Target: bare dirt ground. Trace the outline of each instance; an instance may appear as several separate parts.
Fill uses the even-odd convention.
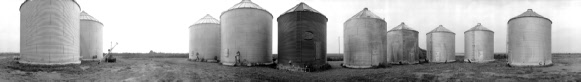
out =
[[[0,82],[21,81],[80,81],[113,82],[210,82],[252,81],[278,81],[287,82],[306,81],[329,82],[341,81],[345,82],[364,81],[362,82],[385,81],[391,82],[398,81],[431,81],[492,81],[509,82],[520,81],[524,82],[539,81],[559,82],[568,81],[574,81],[581,82],[581,55],[570,55],[566,54],[558,55],[554,55],[553,60],[555,65],[547,67],[510,67],[506,66],[506,57],[497,57],[497,61],[489,63],[466,63],[460,62],[436,64],[396,65],[384,68],[370,69],[354,69],[342,68],[340,65],[343,61],[328,61],[332,65],[332,69],[319,72],[294,72],[275,69],[271,67],[239,67],[223,66],[217,63],[213,63],[193,62],[187,61],[187,54],[119,54],[114,56],[118,59],[116,63],[83,62],[81,65],[73,65],[54,67],[30,66],[19,64],[12,58],[18,54],[2,54],[0,57]]]

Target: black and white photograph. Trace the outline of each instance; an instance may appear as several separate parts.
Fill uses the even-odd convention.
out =
[[[581,0],[0,0],[0,82],[539,82],[581,82],[581,23]]]

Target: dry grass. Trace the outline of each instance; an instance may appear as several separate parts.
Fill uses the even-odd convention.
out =
[[[580,66],[581,60],[581,55],[567,54],[562,54],[554,55],[553,59],[556,64],[550,67],[532,67],[516,68],[506,66],[506,55],[499,54],[494,58],[500,58],[496,61],[489,63],[464,63],[460,62],[436,64],[431,63],[410,65],[395,65],[384,68],[370,69],[349,69],[339,66],[343,61],[328,61],[332,69],[316,72],[295,72],[283,70],[279,70],[272,67],[240,67],[224,66],[217,63],[191,62],[187,60],[187,54],[165,54],[161,53],[153,54],[118,54],[114,56],[118,58],[118,63],[106,63],[84,62],[80,65],[67,66],[61,67],[42,67],[15,65],[14,60],[8,57],[16,55],[0,55],[0,66],[0,82],[11,81],[96,81],[117,82],[121,81],[138,82],[148,81],[161,82],[165,81],[176,82],[180,81],[189,82],[193,81],[200,82],[231,81],[277,81],[286,82],[307,81],[330,82],[343,81],[347,82],[358,81],[371,82],[375,81],[379,82],[406,81],[507,81],[511,82],[516,81],[581,81],[581,69],[578,73],[574,66]],[[342,54],[330,54],[329,57],[341,58]],[[456,58],[462,58],[461,55]]]

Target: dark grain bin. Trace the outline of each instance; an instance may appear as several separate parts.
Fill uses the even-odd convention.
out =
[[[484,63],[494,61],[494,32],[484,27],[479,23],[476,26],[464,32],[465,36],[465,55],[464,60],[465,62],[476,63]]]
[[[551,45],[551,26],[552,22],[551,20],[540,15],[536,13],[531,9],[528,9],[527,11],[513,18],[508,21],[508,53],[508,64],[512,66],[546,66],[552,64]]]
[[[418,43],[418,34],[419,32],[409,27],[402,22],[401,24],[395,27],[387,32],[387,53],[390,59],[387,59],[387,61],[393,64],[415,64],[420,62],[420,49]]]
[[[427,58],[428,62],[439,63],[455,62],[455,33],[447,29],[441,25],[428,33],[427,34],[427,49],[428,47],[427,54]]]
[[[327,18],[322,14],[304,3],[301,2],[297,5],[286,12],[277,18],[278,23],[279,39],[278,49],[277,68],[295,71],[315,71],[324,69],[329,67],[326,61],[326,28]]]
[[[381,66],[385,65],[388,61],[385,61],[386,57],[386,34],[387,29],[385,20],[374,14],[366,8],[361,11],[349,19],[344,23],[344,43],[345,47],[343,65],[349,68],[368,68]]]
[[[79,18],[81,11],[80,7],[75,0],[27,0],[20,6],[20,58],[19,63],[41,65],[54,65],[77,64],[81,64],[80,57],[80,20]]]
[[[189,27],[189,33],[190,31],[189,38],[189,60],[195,61],[208,62],[218,62],[218,58],[220,55],[220,40],[221,36],[220,31],[220,21],[219,21],[208,14],[204,17],[200,19],[194,24]]]
[[[103,24],[95,18],[91,16],[84,11],[80,13],[80,50],[81,60],[84,61],[99,61],[103,59]]]
[[[221,24],[221,51],[220,62],[224,65],[243,65],[247,66],[260,65],[268,65],[273,63],[272,58],[272,15],[267,11],[262,8],[249,0],[244,0],[225,11],[223,12],[220,18]]]

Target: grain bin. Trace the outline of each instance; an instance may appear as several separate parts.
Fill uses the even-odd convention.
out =
[[[224,65],[244,65],[248,66],[257,65],[265,65],[273,63],[271,56],[272,56],[272,19],[272,15],[267,11],[249,0],[244,0],[225,11],[221,14],[221,53],[220,62]]]
[[[439,63],[455,62],[455,33],[447,29],[441,25],[428,33],[427,34],[427,47],[428,49],[427,54],[427,58],[428,62]]]
[[[345,36],[344,43],[345,47],[343,65],[349,68],[368,68],[380,66],[387,64],[385,60],[387,56],[386,55],[386,34],[387,29],[385,20],[374,14],[366,8],[364,9],[349,19],[344,23],[344,38]]]
[[[39,65],[55,65],[76,64],[80,64],[80,32],[80,23],[79,16],[81,11],[80,7],[75,0],[27,0],[20,6],[20,58],[19,63]]]
[[[189,28],[190,35],[189,36],[189,45],[189,60],[195,61],[208,62],[218,62],[220,54],[220,40],[221,36],[220,29],[220,21],[219,21],[208,14],[204,17],[200,19],[192,25]]]
[[[402,22],[401,24],[395,27],[387,32],[387,50],[388,57],[389,55],[391,59],[390,59],[385,60],[393,64],[415,64],[420,62],[420,49],[418,45],[418,34],[419,32],[409,27]]]
[[[476,26],[464,32],[465,36],[465,55],[464,60],[465,62],[484,63],[494,61],[494,32],[484,27],[479,23]]]
[[[84,61],[99,61],[103,59],[103,24],[95,18],[88,14],[84,11],[83,10],[80,14],[80,50],[81,60]]]
[[[552,64],[551,45],[551,26],[552,22],[551,20],[540,15],[536,13],[531,9],[528,9],[527,11],[515,17],[511,18],[508,22],[508,44],[507,42],[508,48],[508,64],[512,66],[546,66]]]
[[[294,71],[316,71],[325,69],[330,68],[326,61],[326,27],[327,19],[324,15],[302,2],[297,5],[286,12],[277,18],[278,23],[279,39],[278,49],[277,68],[289,70]]]

